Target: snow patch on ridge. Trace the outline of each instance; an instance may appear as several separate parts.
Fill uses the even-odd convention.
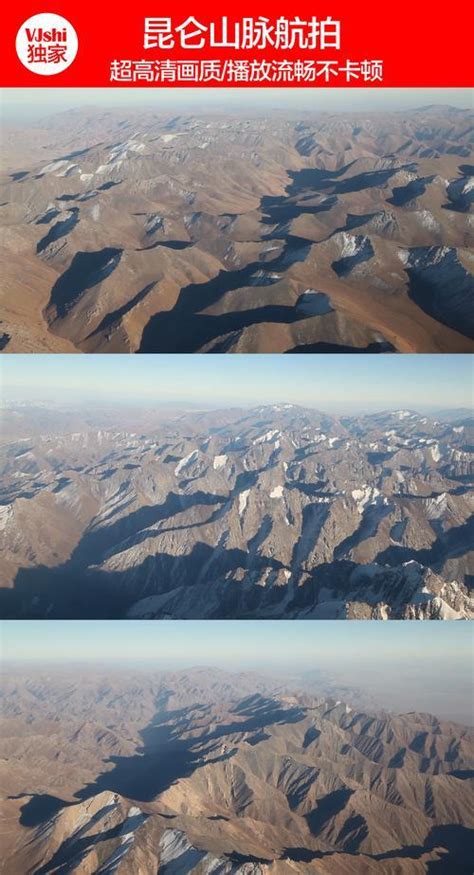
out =
[[[214,457],[213,463],[213,467],[216,471],[220,470],[226,465],[228,457],[228,456],[224,454],[222,455],[218,455]]]
[[[253,441],[254,445],[275,441],[280,434],[279,430],[271,430],[266,433]]]
[[[277,485],[270,493],[270,498],[282,498],[283,494],[283,486],[281,485]]]
[[[174,471],[176,476],[192,462],[196,459],[198,455],[198,451],[194,450],[181,460],[177,465]]]
[[[0,506],[0,530],[4,529],[13,513],[13,507],[11,504],[9,505]]]
[[[377,497],[382,493],[375,487],[364,486],[364,488],[353,490],[351,494],[353,498],[356,502],[359,513],[362,514],[366,505],[374,502]]]
[[[248,489],[243,491],[243,492],[239,494],[239,515],[242,516],[247,506],[248,498],[250,493],[250,489]]]

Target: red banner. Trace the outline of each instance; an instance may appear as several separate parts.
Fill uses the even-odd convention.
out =
[[[211,5],[182,3],[154,4],[148,0],[119,8],[116,4],[89,6],[75,2],[44,3],[46,13],[43,19],[41,2],[13,4],[2,15],[1,85],[5,87],[221,87],[465,87],[473,85],[472,54],[468,12],[446,8],[442,18],[431,4],[366,2],[362,4],[333,2],[286,4],[242,4],[236,15],[233,4],[227,11],[211,12]],[[58,15],[67,21],[64,27],[50,24]]]

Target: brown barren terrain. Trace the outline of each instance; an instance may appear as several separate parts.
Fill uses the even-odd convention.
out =
[[[70,111],[50,118],[46,129],[9,130],[4,138],[0,200],[2,259],[2,345],[6,352],[403,352],[468,352],[473,350],[473,200],[472,112],[445,106],[428,106],[415,111],[360,114],[270,113],[266,116],[211,114],[171,116],[150,111]]]

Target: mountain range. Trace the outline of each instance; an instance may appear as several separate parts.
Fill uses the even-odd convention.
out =
[[[5,428],[0,450],[0,532],[1,568],[0,610],[5,618],[132,618],[459,619],[472,617],[473,469],[473,426],[467,410],[436,418],[407,409],[343,416],[283,403],[246,409],[196,410],[89,410],[82,420],[81,412],[11,404],[4,410]]]
[[[33,127],[4,128],[0,205],[2,231],[1,264],[5,294],[0,329],[0,345],[7,352],[289,352],[468,352],[473,350],[473,113],[448,106],[428,106],[405,112],[330,113],[306,112],[167,114],[149,110],[70,110]]]
[[[135,672],[51,667],[40,670],[14,669],[2,683],[1,748],[3,875],[70,873],[194,875],[286,875],[312,873],[408,875],[422,873],[470,873],[474,819],[472,814],[473,730],[420,713],[393,714],[371,713],[336,700],[288,688],[281,682],[249,673],[233,674],[215,669]]]

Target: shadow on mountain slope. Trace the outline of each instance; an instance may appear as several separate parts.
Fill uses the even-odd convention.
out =
[[[19,822],[22,826],[29,827],[35,827],[45,821],[53,817],[63,808],[74,803],[68,803],[58,797],[48,794],[34,794],[22,807]],[[16,797],[7,797],[11,799]]]
[[[458,557],[467,552],[474,541],[474,514],[463,524],[452,528],[445,532],[440,533],[430,548],[417,549],[393,545],[379,553],[375,558],[375,562],[395,567],[409,561],[414,560],[436,571],[446,559]]]
[[[427,872],[431,875],[466,875],[472,875],[472,861],[474,857],[474,830],[458,825],[442,825],[433,827],[422,846],[408,846],[400,848],[381,854],[374,855],[373,859],[380,861],[389,860],[395,858],[419,859],[423,854],[441,848],[445,848],[447,852],[440,861],[431,861],[427,863]]]
[[[232,733],[245,733],[256,730],[262,732],[268,726],[280,723],[294,723],[304,719],[305,711],[300,707],[283,708],[278,701],[256,695],[246,709],[234,709],[242,719],[220,724],[210,731],[205,727],[200,735],[193,734],[189,740],[181,736],[192,727],[197,710],[201,719],[209,707],[197,704],[173,711],[158,710],[154,718],[140,733],[142,743],[134,755],[126,757],[112,757],[105,762],[114,764],[114,769],[102,773],[91,783],[75,794],[80,799],[87,799],[105,790],[111,791],[138,802],[150,802],[179,779],[187,777],[197,769],[207,764],[232,758],[235,749],[222,754],[215,743]],[[161,697],[163,705],[166,696]],[[215,749],[218,755],[212,756]]]
[[[262,596],[262,587],[254,587],[243,590],[241,581],[225,580],[226,575],[239,570],[248,573],[249,552],[237,548],[226,550],[224,546],[216,547],[200,542],[195,544],[187,556],[161,553],[148,556],[142,563],[124,572],[106,572],[100,569],[87,569],[71,560],[58,567],[23,568],[18,571],[13,588],[0,588],[0,613],[6,619],[119,619],[125,617],[129,609],[140,599],[169,593],[176,589],[182,596],[183,590],[195,588],[196,597],[192,606],[193,616],[210,617],[208,601],[205,592],[209,586],[209,580],[198,583],[200,575],[213,565],[213,579],[221,581],[225,589],[225,597],[217,615],[224,617],[238,617],[244,611],[249,614],[257,610]],[[272,557],[256,555],[251,569],[256,573],[266,568],[277,570],[284,566]],[[274,598],[280,599],[282,593],[272,590]],[[203,611],[198,608],[202,599]]]

